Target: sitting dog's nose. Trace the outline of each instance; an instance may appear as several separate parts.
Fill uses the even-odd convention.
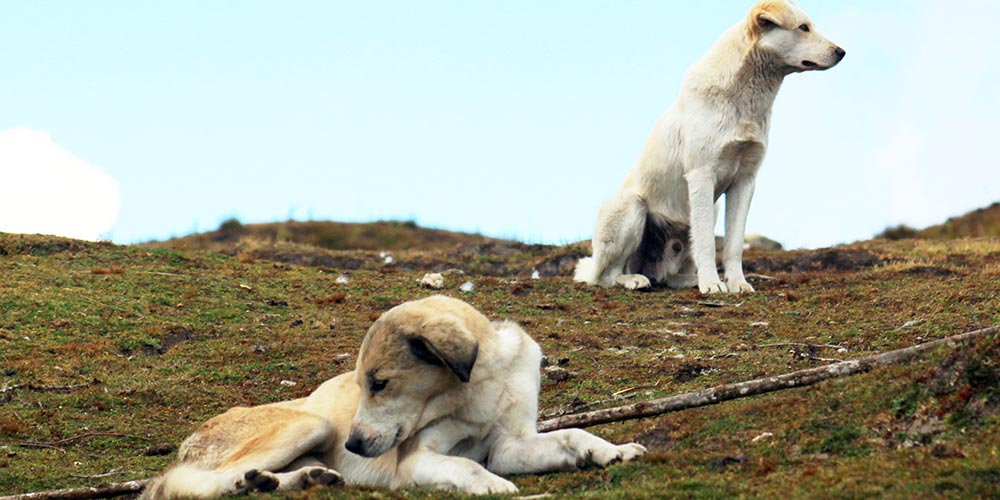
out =
[[[836,47],[834,51],[835,54],[837,58],[838,62],[844,58],[846,54],[846,51],[840,47]]]

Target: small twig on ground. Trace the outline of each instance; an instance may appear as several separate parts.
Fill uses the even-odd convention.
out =
[[[66,453],[66,450],[52,444],[44,443],[39,443],[27,441],[24,441],[15,443],[17,446],[37,448],[53,449],[58,451],[62,453]]]
[[[647,389],[653,389],[657,388],[659,384],[658,384],[640,386],[627,388],[616,392],[612,394],[612,397],[621,397],[628,393],[640,390]]]
[[[109,309],[115,310],[121,313],[129,314],[133,314],[141,320],[145,320],[145,316],[140,313],[133,311],[128,310],[124,308],[92,299],[83,295],[77,295],[82,299],[92,303],[98,305],[105,307]],[[70,290],[72,289],[64,288],[64,290]]]
[[[72,385],[62,386],[54,386],[38,385],[30,383],[22,384],[18,384],[10,386],[6,386],[0,389],[0,394],[20,389],[25,389],[38,392],[50,392],[67,393],[73,390],[99,384],[101,380],[95,379],[90,382]]]
[[[163,272],[153,271],[136,271],[137,273],[155,275],[165,276],[178,277],[189,277],[189,276],[181,274]]]
[[[732,357],[736,357],[740,354],[736,352],[724,352],[726,353],[717,354],[713,354],[708,358],[712,360],[719,359],[724,359]]]
[[[778,280],[778,278],[761,274],[754,273],[745,274],[747,278],[753,278],[770,281],[771,280]]]
[[[757,345],[757,348],[774,347],[785,347],[789,346],[802,347],[817,348],[840,349],[847,349],[844,346],[832,344],[816,344],[793,342],[783,342],[781,343],[774,343]]]
[[[697,301],[696,303],[700,305],[711,307],[741,307],[745,302],[732,303],[728,303],[719,301]]]
[[[124,495],[139,493],[150,482],[149,478],[119,483],[115,483],[93,487],[86,487],[44,491],[14,495],[0,497],[0,500],[81,500],[97,498],[107,498]]]
[[[122,475],[127,473],[123,471],[119,471],[113,470],[108,472],[99,474],[89,475],[83,475],[71,474],[70,477],[78,478],[83,479],[95,479],[113,476],[116,475]]]
[[[917,319],[907,321],[902,325],[894,330],[899,331],[921,324],[926,320],[919,318]]]
[[[65,444],[85,438],[98,437],[125,437],[140,440],[148,441],[151,439],[128,434],[108,432],[87,432],[81,434],[53,442],[54,445]]]
[[[44,442],[22,441],[13,444],[24,447],[52,449],[62,453],[66,453],[66,450],[60,446],[68,444],[85,438],[98,437],[125,437],[135,439],[148,441],[150,439],[137,436],[126,434],[107,432],[89,432],[67,438],[51,442]],[[95,455],[87,455],[93,457],[98,457]]]
[[[814,356],[807,354],[808,353],[794,352],[799,358],[806,359],[813,361],[830,362],[841,362],[844,360],[833,358],[826,358]]]

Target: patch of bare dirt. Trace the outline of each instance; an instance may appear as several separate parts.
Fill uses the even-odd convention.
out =
[[[744,270],[749,273],[768,273],[783,272],[790,273],[833,270],[838,271],[858,271],[872,268],[884,263],[883,259],[872,253],[863,249],[838,247],[813,251],[763,252],[749,252],[744,259]]]

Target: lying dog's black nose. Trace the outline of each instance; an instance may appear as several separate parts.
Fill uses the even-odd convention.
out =
[[[844,58],[846,54],[846,51],[840,47],[836,47],[834,51],[835,55],[837,58],[838,62]]]
[[[363,440],[360,435],[352,434],[346,442],[344,447],[349,451],[355,454],[364,456],[363,452],[364,450],[364,445]]]

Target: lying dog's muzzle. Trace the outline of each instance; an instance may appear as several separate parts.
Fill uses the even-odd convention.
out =
[[[397,428],[395,433],[390,437],[386,435],[378,435],[370,436],[359,430],[352,428],[349,437],[344,446],[349,451],[353,453],[364,457],[371,458],[379,456],[398,444],[403,429]]]
[[[345,444],[345,448],[349,451],[360,456],[370,457],[374,456],[367,453],[368,448],[365,443],[366,441],[364,437],[359,433],[352,431],[348,439]]]

